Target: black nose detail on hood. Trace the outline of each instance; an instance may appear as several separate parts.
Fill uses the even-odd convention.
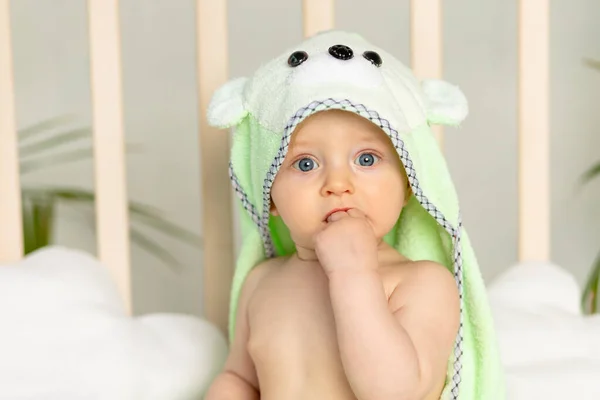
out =
[[[347,46],[343,45],[335,45],[329,48],[329,54],[333,56],[334,58],[342,60],[348,60],[353,58],[353,52],[351,48]]]

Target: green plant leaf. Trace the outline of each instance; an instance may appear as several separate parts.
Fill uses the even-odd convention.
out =
[[[166,235],[185,242],[194,246],[202,246],[202,238],[198,235],[187,230],[165,219],[158,210],[150,206],[141,203],[130,201],[128,205],[128,209],[131,214],[131,219],[152,227]],[[74,188],[68,188],[53,187],[49,188],[43,188],[29,189],[25,188],[22,190],[28,192],[23,196],[32,196],[37,193],[39,195],[43,193],[44,195],[51,196],[65,200],[91,204],[95,201],[95,194],[91,191]]]
[[[581,300],[581,306],[584,313],[591,314],[597,313],[598,311],[600,283],[600,254],[596,259],[593,265],[588,278],[586,282],[583,292]]]
[[[19,150],[19,156],[24,157],[34,155],[42,151],[56,148],[63,144],[72,143],[84,138],[91,139],[91,130],[88,128],[80,128],[63,132],[51,137],[26,145],[22,145]]]
[[[53,167],[68,163],[93,158],[93,153],[92,149],[83,149],[81,150],[76,150],[54,155],[41,157],[37,159],[21,161],[20,166],[20,170],[21,174],[25,174],[49,167]]]
[[[202,242],[201,237],[165,219],[158,210],[144,204],[130,201],[128,208],[131,213],[132,220],[137,217],[139,222],[151,226],[167,235],[186,242],[195,246],[201,246]],[[55,195],[62,198],[76,201],[91,202],[95,202],[95,193],[81,190],[75,191],[68,189],[54,191]]]
[[[73,120],[73,115],[63,115],[39,122],[18,132],[19,141],[20,169],[21,175],[41,169],[93,158],[93,147],[62,152],[58,154],[39,156],[40,152],[59,148],[62,144],[68,144],[84,138],[93,139],[93,131],[89,128],[72,129],[61,132],[51,132],[49,137],[44,137],[34,142],[23,144],[26,140],[31,140]],[[23,232],[26,255],[51,243],[52,224],[56,200],[67,200],[91,205],[95,200],[95,195],[92,191],[70,188],[22,188],[22,197]],[[141,203],[129,202],[128,207],[132,220],[137,219],[141,222],[171,237],[196,245],[201,243],[200,237],[166,220],[157,209]],[[176,267],[180,265],[177,259],[164,247],[130,224],[129,228],[132,241],[170,266]],[[129,153],[142,150],[140,145],[125,144],[125,152]],[[33,156],[33,159],[21,159]],[[93,219],[91,225],[96,225]]]
[[[600,162],[591,167],[587,170],[585,171],[580,180],[582,186],[583,185],[584,185],[599,175],[600,175]]]
[[[23,197],[22,202],[22,214],[23,228],[24,250],[25,255],[29,254],[37,249],[36,242],[36,237],[35,226],[33,222],[33,218],[27,199]]]
[[[52,239],[52,225],[54,214],[54,200],[52,197],[36,195],[32,196],[23,195],[22,205],[23,234],[25,255],[26,254],[48,245]]]
[[[36,246],[39,248],[47,246],[51,241],[53,214],[54,209],[52,200],[48,200],[43,202],[34,202],[32,205],[32,211],[34,224],[36,228]]]
[[[584,63],[588,66],[592,68],[600,71],[600,60],[596,60],[588,58],[584,58]]]
[[[66,123],[71,122],[75,119],[73,114],[66,114],[68,115],[63,115],[44,120],[31,126],[19,130],[18,135],[20,141],[23,141],[44,133],[51,129],[55,128]]]
[[[53,187],[26,188],[22,189],[32,194],[47,194],[67,200],[71,200],[87,202],[95,202],[95,193],[91,190],[69,187],[51,186]],[[157,209],[148,205],[136,202],[130,201],[129,204],[132,211],[143,213],[156,217],[161,217],[161,212]]]
[[[148,213],[143,209],[131,205],[129,208],[132,214],[132,218],[137,217],[139,222],[152,227],[166,235],[170,236],[194,246],[203,246],[203,242],[201,237],[159,216]]]
[[[93,158],[93,149],[80,149],[49,156],[45,156],[30,160],[21,161],[20,166],[20,173],[23,174],[34,172],[41,169],[49,167],[53,167],[69,163]],[[136,145],[126,145],[126,149],[127,153],[141,150],[140,146]]]

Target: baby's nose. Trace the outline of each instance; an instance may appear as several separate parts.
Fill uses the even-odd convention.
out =
[[[350,172],[342,169],[337,169],[327,174],[326,180],[323,186],[322,190],[322,194],[327,196],[332,195],[352,194],[354,190],[353,180]]]
[[[329,54],[333,56],[335,58],[341,60],[349,60],[353,58],[353,52],[351,48],[345,45],[339,44],[337,45],[331,46],[329,49]]]

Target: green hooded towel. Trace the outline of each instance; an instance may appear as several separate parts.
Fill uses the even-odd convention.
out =
[[[295,249],[288,230],[279,217],[270,216],[270,188],[285,157],[294,128],[305,118],[321,110],[342,109],[353,112],[377,124],[391,139],[405,168],[413,193],[394,228],[384,239],[408,258],[415,260],[427,259],[443,264],[454,274],[461,298],[461,323],[454,350],[449,360],[446,384],[442,395],[442,399],[481,400],[505,399],[503,374],[492,319],[485,288],[472,247],[462,225],[457,195],[443,157],[429,124],[458,125],[468,114],[467,102],[459,88],[439,80],[418,81],[410,70],[384,50],[373,45],[357,34],[339,31],[328,31],[313,36],[264,65],[250,78],[238,78],[230,81],[216,91],[208,110],[209,123],[216,127],[234,129],[230,166],[230,177],[241,207],[242,244],[232,284],[229,336],[233,336],[238,297],[244,280],[251,269],[266,258],[291,254]]]

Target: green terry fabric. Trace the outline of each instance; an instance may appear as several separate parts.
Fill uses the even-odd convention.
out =
[[[404,255],[414,260],[428,259],[441,263],[454,273],[461,295],[461,315],[462,325],[453,354],[448,361],[447,381],[442,399],[495,400],[505,398],[504,379],[492,318],[483,281],[471,244],[461,223],[458,198],[443,156],[430,128],[431,124],[458,125],[467,115],[466,99],[457,87],[438,80],[417,81],[412,72],[388,53],[355,34],[339,31],[331,31],[318,34],[291,48],[260,68],[251,78],[233,79],[215,92],[208,112],[209,122],[214,126],[233,129],[230,171],[233,186],[239,198],[242,241],[240,254],[237,260],[231,294],[230,325],[230,341],[235,331],[235,317],[240,290],[250,270],[268,257],[292,254],[296,250],[286,227],[279,217],[270,216],[268,212],[270,186],[286,153],[290,137],[296,125],[311,114],[329,109],[342,109],[359,114],[380,126],[392,140],[407,172],[413,194],[394,229],[384,239]],[[338,60],[329,53],[329,47],[340,44],[350,46],[355,56],[349,60]],[[309,55],[302,64],[294,67],[288,64],[288,56],[300,49]],[[384,62],[379,67],[361,55],[366,51],[376,51]]]

